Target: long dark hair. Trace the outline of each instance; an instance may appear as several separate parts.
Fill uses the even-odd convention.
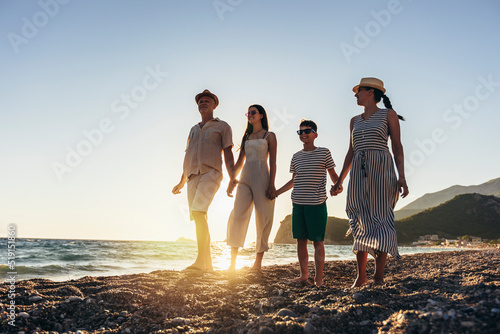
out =
[[[262,127],[267,131],[269,130],[268,119],[267,114],[265,110],[262,106],[257,104],[254,104],[250,106],[249,105],[248,110],[253,107],[255,107],[259,112],[259,113],[263,115],[263,118],[261,119]],[[253,132],[253,125],[251,124],[247,121],[247,127],[243,136],[241,144],[241,149],[244,149],[245,143],[245,142]]]
[[[373,89],[374,91],[374,98],[376,103],[381,102],[379,101],[383,100],[384,106],[388,109],[393,109],[391,102],[387,96],[380,90],[375,88],[369,87],[365,87],[368,89]],[[404,117],[398,114],[398,118],[403,121],[405,121]]]

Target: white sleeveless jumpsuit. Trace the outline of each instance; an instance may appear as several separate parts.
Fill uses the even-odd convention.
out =
[[[268,240],[271,230],[273,221],[275,201],[267,198],[265,193],[269,185],[269,170],[267,162],[268,152],[268,144],[266,138],[247,140],[244,147],[246,156],[246,160],[242,170],[237,189],[234,206],[229,218],[227,230],[227,244],[232,247],[243,247],[245,240],[253,208],[255,206],[256,229],[257,233],[256,248],[257,253],[263,252],[268,250]]]

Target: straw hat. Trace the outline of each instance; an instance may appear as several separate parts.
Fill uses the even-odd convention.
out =
[[[383,81],[379,79],[372,77],[365,77],[367,78],[362,78],[359,84],[354,87],[353,86],[353,90],[356,94],[360,86],[363,87],[368,87],[378,89],[382,91],[385,95],[386,90],[384,87]]]
[[[214,94],[212,93],[207,89],[206,88],[203,92],[196,95],[195,98],[196,103],[198,104],[199,99],[203,96],[207,96],[210,97],[215,100],[215,107],[217,107],[219,103],[218,97]]]

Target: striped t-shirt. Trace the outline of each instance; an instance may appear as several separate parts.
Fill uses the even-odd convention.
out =
[[[301,205],[319,205],[326,201],[327,197],[326,188],[326,178],[327,170],[336,167],[330,153],[329,149],[321,147],[317,147],[314,151],[299,151],[293,155],[290,167],[290,172],[295,174],[293,185],[293,189],[291,197],[293,203]]]

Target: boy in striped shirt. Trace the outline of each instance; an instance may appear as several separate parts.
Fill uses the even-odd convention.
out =
[[[339,178],[334,169],[335,165],[330,152],[327,148],[314,146],[314,141],[317,137],[317,125],[312,120],[303,120],[300,124],[300,130],[297,131],[303,144],[303,149],[294,154],[291,161],[290,170],[293,178],[277,191],[279,195],[293,188],[291,197],[293,205],[292,218],[292,228],[293,238],[297,240],[297,251],[301,274],[294,282],[308,282],[308,256],[307,243],[309,239],[313,242],[315,250],[315,283],[318,287],[323,285],[323,271],[325,258],[324,241],[327,219],[327,212],[326,201],[327,197],[326,186],[326,171],[329,175],[334,185]]]

